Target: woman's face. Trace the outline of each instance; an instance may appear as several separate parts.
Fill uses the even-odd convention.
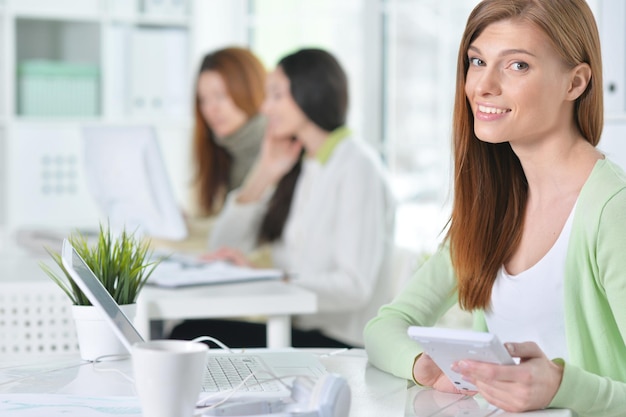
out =
[[[268,117],[268,128],[273,135],[280,136],[297,136],[304,126],[308,123],[308,119],[294,100],[290,91],[290,82],[280,66],[268,75],[266,91],[266,96],[262,108],[262,112]]]
[[[237,106],[229,94],[225,83],[221,75],[216,71],[211,70],[201,72],[198,81],[198,95],[200,112],[211,130],[219,137],[224,137],[234,133],[243,126],[248,119],[247,114]]]
[[[531,24],[507,20],[489,24],[470,46],[468,51],[469,67],[467,72],[465,92],[474,116],[474,130],[477,137],[483,141],[493,143],[510,142],[512,146],[523,144],[530,144],[561,136],[573,123],[572,99],[568,94],[572,83],[571,71],[563,64],[544,32]]]

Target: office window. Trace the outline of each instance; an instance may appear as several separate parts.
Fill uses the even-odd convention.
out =
[[[383,4],[382,13],[384,21],[383,50],[384,80],[382,84],[385,104],[383,108],[384,148],[387,162],[393,176],[393,185],[400,201],[397,219],[397,240],[399,244],[420,250],[433,251],[442,236],[440,233],[448,218],[451,199],[451,125],[454,96],[456,63],[458,47],[467,17],[478,1],[438,0],[387,0]]]
[[[330,50],[340,59],[349,76],[351,100],[349,123],[363,138],[379,149],[392,174],[392,184],[400,204],[397,219],[396,241],[401,245],[424,251],[433,251],[441,237],[440,233],[449,215],[451,160],[450,128],[452,112],[457,49],[467,16],[478,1],[438,0],[354,0],[338,2],[333,0],[249,0],[248,42],[270,69],[286,53],[303,46],[318,46]]]
[[[379,110],[380,78],[374,74],[379,71],[377,59],[380,48],[380,38],[376,29],[376,21],[375,8],[370,7],[379,0],[347,0],[343,1],[329,0],[249,0],[248,43],[269,69],[273,69],[280,58],[287,54],[304,47],[318,47],[328,50],[337,57],[347,74],[349,80],[350,98],[348,124],[359,136],[376,146],[382,142],[379,118],[369,116],[374,106]],[[375,30],[369,32],[363,29],[366,25]],[[370,19],[375,22],[369,25]]]

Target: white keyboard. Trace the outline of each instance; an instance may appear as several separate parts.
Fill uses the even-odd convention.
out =
[[[238,391],[245,392],[274,392],[281,391],[284,387],[276,380],[265,381],[274,377],[266,372],[266,367],[259,358],[253,355],[238,355],[210,356],[207,358],[206,371],[204,375],[203,390],[207,392],[218,392],[230,390],[238,386],[249,375],[253,374]]]

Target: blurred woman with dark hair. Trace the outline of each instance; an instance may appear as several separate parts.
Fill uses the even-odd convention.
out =
[[[226,259],[239,264],[250,264],[246,257],[261,243],[269,244],[274,267],[283,269],[294,284],[314,291],[318,296],[318,313],[295,318],[292,336],[292,345],[324,347],[362,346],[362,329],[366,322],[375,315],[379,306],[390,299],[390,286],[387,281],[393,240],[395,206],[382,164],[376,154],[361,141],[356,140],[345,126],[348,104],[348,85],[346,75],[337,60],[330,53],[317,49],[303,49],[283,58],[268,78],[266,98],[262,108],[268,119],[268,127],[259,158],[243,185],[228,195],[224,209],[218,218],[210,237],[213,258]],[[246,323],[246,330],[238,331],[234,322],[226,322],[221,329],[214,321],[209,321],[201,334],[209,334],[233,346],[264,346],[265,330],[259,325],[255,331],[250,330],[253,325]],[[202,332],[189,331],[194,325],[185,330],[181,325],[173,335],[179,338],[192,338]],[[247,335],[240,340],[237,333]]]

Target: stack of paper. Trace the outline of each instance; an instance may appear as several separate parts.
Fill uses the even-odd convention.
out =
[[[218,261],[203,263],[196,263],[190,264],[174,260],[161,262],[155,269],[148,281],[148,284],[166,287],[179,287],[196,285],[219,284],[246,281],[259,280],[282,279],[284,275],[283,271],[276,269],[259,269],[237,266],[227,262],[222,261]]]

